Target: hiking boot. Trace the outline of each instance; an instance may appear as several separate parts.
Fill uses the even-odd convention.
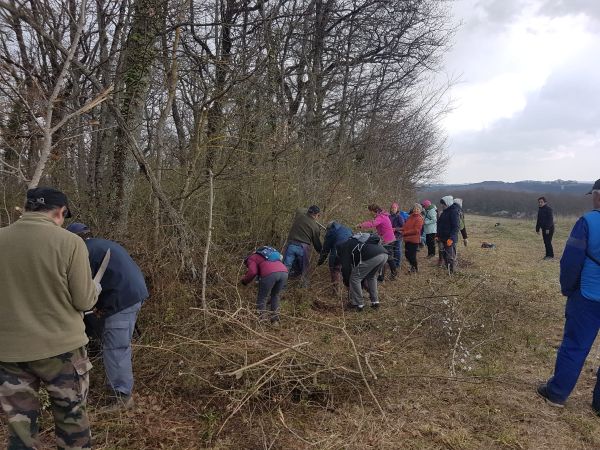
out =
[[[552,256],[546,256],[542,259],[545,260],[552,260],[555,258]]]
[[[379,275],[377,278],[377,280],[378,282],[383,283],[384,281],[384,277],[383,275]]]
[[[372,302],[371,305],[371,307],[375,309],[379,307],[380,305],[379,301],[375,301],[377,302]]]
[[[276,329],[280,327],[280,323],[278,319],[274,320],[272,320],[270,324],[271,324],[271,327]]]
[[[105,414],[119,412],[128,410],[134,407],[134,401],[131,395],[127,395],[119,392],[115,392],[115,394],[110,397],[108,402],[106,406],[104,406],[98,410],[98,413]]]
[[[537,390],[537,394],[545,400],[548,405],[559,408],[563,408],[564,406],[564,402],[556,401],[550,399],[549,396],[546,383],[543,383],[538,386]]]

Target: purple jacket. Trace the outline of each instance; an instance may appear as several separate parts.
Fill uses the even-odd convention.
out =
[[[384,244],[386,244],[395,241],[396,239],[390,219],[388,213],[384,212],[379,212],[373,220],[364,222],[360,224],[360,228],[375,228],[378,234],[382,239]]]

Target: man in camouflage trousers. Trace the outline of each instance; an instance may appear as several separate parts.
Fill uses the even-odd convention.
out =
[[[91,309],[95,303],[100,289],[93,281],[85,245],[78,237],[61,228],[65,218],[70,216],[67,199],[62,192],[49,188],[36,188],[28,191],[25,212],[22,218],[13,224],[0,230],[0,284],[2,291],[0,299],[0,404],[8,418],[9,450],[40,448],[38,419],[41,409],[39,388],[43,384],[47,390],[54,419],[57,448],[70,450],[91,448],[91,434],[86,409],[90,364],[85,348],[87,341],[81,312]]]

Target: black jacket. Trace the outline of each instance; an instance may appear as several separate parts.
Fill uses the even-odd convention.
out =
[[[547,230],[553,228],[554,226],[553,212],[551,207],[547,204],[539,208],[538,211],[536,227],[536,232],[540,232],[540,229]]]
[[[88,249],[92,274],[96,273],[101,264],[107,250],[111,249],[111,257],[106,271],[101,281],[102,290],[95,308],[103,311],[103,317],[110,316],[148,298],[148,292],[143,275],[140,269],[123,247],[115,242],[109,240],[94,238],[85,240]]]
[[[351,238],[336,247],[341,266],[341,270],[344,284],[347,286],[349,285],[349,280],[353,267],[357,266],[361,261],[365,261],[381,254],[387,254],[387,250],[379,243],[371,243],[375,240],[380,241],[378,237],[372,240],[370,239],[364,243],[359,242],[356,238]]]
[[[459,229],[460,229],[460,207],[456,204],[452,204],[443,211],[440,216],[437,223],[437,235],[440,241],[445,243],[448,239],[452,239],[454,243],[457,242]]]

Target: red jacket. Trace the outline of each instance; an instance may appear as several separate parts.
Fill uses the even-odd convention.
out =
[[[402,230],[403,236],[405,242],[413,243],[417,244],[421,242],[421,232],[424,222],[424,220],[420,213],[412,213],[406,221],[404,225]]]
[[[247,258],[245,262],[248,268],[247,272],[241,281],[244,285],[250,283],[257,275],[260,277],[265,277],[276,272],[286,272],[288,271],[285,265],[280,261],[269,261],[259,254],[254,253]]]

